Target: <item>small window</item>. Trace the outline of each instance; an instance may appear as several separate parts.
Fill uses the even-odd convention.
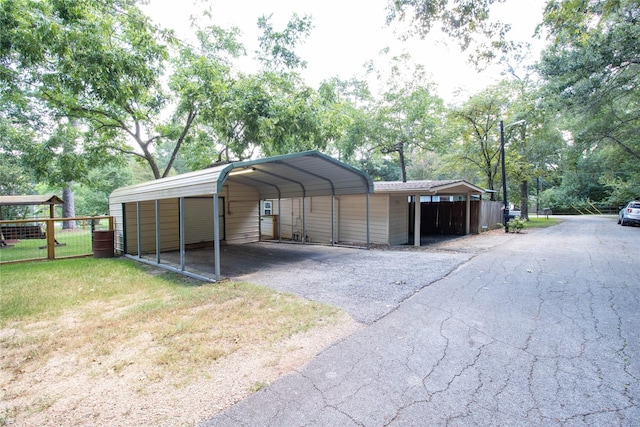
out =
[[[263,204],[263,215],[271,215],[273,214],[272,201],[264,201]]]

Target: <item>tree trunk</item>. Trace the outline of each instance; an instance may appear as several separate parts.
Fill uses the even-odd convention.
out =
[[[494,190],[494,182],[490,174],[488,176],[487,187],[490,191],[491,190],[489,194],[490,196],[490,201],[495,201],[496,199],[496,194]]]
[[[74,195],[72,189],[73,183],[68,183],[63,189],[63,197],[64,203],[62,207],[62,214],[63,218],[71,218],[75,217],[75,206]],[[76,227],[76,221],[64,221],[62,228],[66,230],[74,230]]]
[[[398,149],[400,165],[402,177],[402,182],[406,182],[407,181],[406,168],[404,152],[404,145],[405,144],[402,143],[398,144]]]
[[[529,221],[528,220],[528,180],[523,180],[520,184],[520,199],[521,219]]]

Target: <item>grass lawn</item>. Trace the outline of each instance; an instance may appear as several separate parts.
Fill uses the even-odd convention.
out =
[[[55,246],[55,254],[56,258],[60,258],[76,256],[89,255],[92,253],[92,248],[91,231],[88,229],[79,229],[73,231],[63,232],[58,230],[55,237],[59,244]],[[9,241],[11,247],[4,247],[0,248],[0,262],[5,262],[21,260],[47,259],[47,239],[23,239],[18,241]]]
[[[155,270],[151,267],[119,258],[103,259],[83,258],[7,265],[1,267],[0,328],[11,324],[20,326],[32,322],[54,319],[72,312],[86,324],[84,337],[66,337],[72,341],[82,340],[91,341],[95,332],[110,336],[112,331],[118,331],[119,340],[125,339],[141,328],[146,328],[161,342],[168,342],[166,357],[170,359],[172,352],[180,352],[185,345],[172,345],[167,338],[182,334],[182,342],[194,338],[194,344],[206,344],[200,334],[213,330],[217,331],[210,343],[218,357],[253,339],[265,339],[271,341],[308,329],[331,318],[339,310],[329,306],[304,300],[296,296],[281,293],[246,283],[226,282],[207,284],[174,273]],[[47,348],[46,341],[59,339],[42,337],[43,341],[38,344],[42,350]],[[8,343],[0,341],[3,346]]]
[[[266,353],[296,334],[337,322],[345,314],[339,309],[251,284],[234,282],[204,283],[186,277],[121,258],[79,258],[4,265],[0,266],[0,371],[0,387],[6,407],[0,404],[0,424],[25,417],[41,416],[62,397],[38,397],[26,394],[46,390],[49,382],[68,382],[88,371],[91,381],[102,379],[121,380],[136,398],[149,399],[151,391],[159,386],[165,395],[176,387],[185,387],[204,378],[214,378],[218,361],[235,354]],[[55,377],[44,373],[53,366],[65,366],[69,373]],[[41,381],[36,388],[24,382],[29,374]],[[252,392],[265,385],[259,381]],[[283,347],[279,351],[283,354],[291,350]],[[29,404],[36,401],[48,404]]]
[[[544,228],[553,226],[558,224],[562,221],[557,218],[550,217],[547,219],[546,217],[542,217],[530,216],[528,221],[525,224],[524,228]]]

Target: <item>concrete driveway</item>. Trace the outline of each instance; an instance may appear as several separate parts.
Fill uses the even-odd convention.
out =
[[[497,236],[503,240],[491,249],[470,251],[442,248],[442,256],[453,256],[461,262],[457,268],[428,285],[415,285],[424,270],[418,256],[412,273],[405,268],[396,269],[397,277],[414,287],[413,295],[403,300],[365,328],[320,353],[311,363],[279,380],[201,425],[206,426],[340,426],[424,425],[435,426],[640,426],[640,263],[637,256],[640,228],[619,227],[614,217],[574,217],[555,227],[521,235]],[[375,257],[361,259],[351,267],[370,282],[376,275],[367,273]],[[380,311],[371,309],[364,318],[379,316]],[[325,276],[339,282],[341,274]],[[396,258],[415,256],[407,251]],[[329,281],[323,279],[315,286],[322,287]],[[384,279],[390,288],[399,285]],[[293,281],[292,276],[280,282]]]

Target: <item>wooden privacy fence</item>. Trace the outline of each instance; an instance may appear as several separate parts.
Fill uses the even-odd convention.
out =
[[[89,256],[94,255],[94,237],[100,232],[113,230],[113,217],[107,216],[86,217],[18,220],[0,220],[0,264],[43,259],[56,259]],[[76,225],[74,227],[63,229],[63,223]]]
[[[481,230],[485,228],[490,230],[491,229],[497,228],[497,224],[502,224],[504,220],[503,202],[499,201],[481,200],[480,214],[479,223]]]
[[[445,202],[421,202],[421,235],[465,235],[466,201]],[[471,200],[470,206],[469,233],[474,234],[491,229],[497,228],[497,224],[502,222],[502,202],[496,202],[481,200]],[[409,218],[410,232],[413,233],[413,217]],[[410,208],[410,217],[413,210],[412,205]]]
[[[466,201],[457,201],[453,202],[425,202],[421,203],[421,235],[464,235],[466,226]],[[478,226],[479,208],[480,209],[479,201],[470,201],[470,233],[475,234],[479,233]]]

